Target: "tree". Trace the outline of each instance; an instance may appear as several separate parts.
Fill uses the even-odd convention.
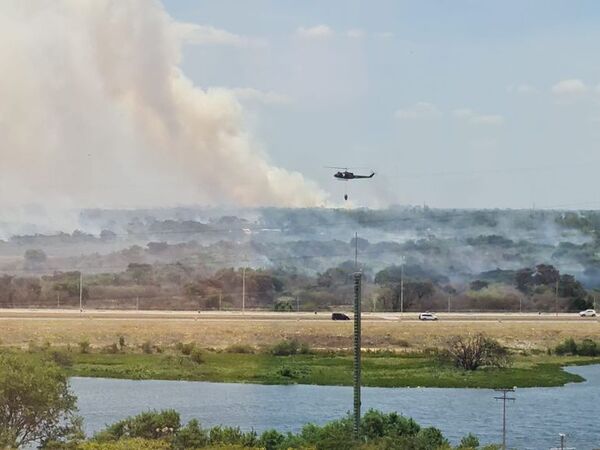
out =
[[[81,420],[76,414],[76,397],[69,391],[67,377],[58,366],[51,362],[34,359],[30,356],[25,356],[6,353],[0,355],[0,447],[17,448],[36,442],[43,446],[49,442],[62,441],[81,437]]]
[[[153,269],[152,265],[143,263],[129,263],[126,272],[132,279],[135,283],[140,284],[150,284],[153,280]]]
[[[27,249],[24,255],[25,263],[24,265],[26,270],[34,270],[39,268],[43,266],[47,259],[46,253],[42,250],[36,249]]]
[[[489,284],[487,281],[479,280],[475,280],[470,283],[470,289],[474,291],[479,291],[489,286]]]
[[[573,309],[585,309],[591,306],[587,299],[587,292],[580,282],[576,280],[574,276],[568,274],[560,275],[559,287],[558,292],[560,297],[571,298],[570,307]]]
[[[473,371],[482,366],[504,367],[510,363],[510,356],[507,349],[497,342],[497,341],[482,334],[476,334],[464,336],[456,336],[450,339],[445,354],[450,361],[458,367],[466,370]]]
[[[559,272],[554,266],[545,264],[540,264],[536,266],[536,269],[532,276],[536,285],[548,285],[555,284],[559,279]]]

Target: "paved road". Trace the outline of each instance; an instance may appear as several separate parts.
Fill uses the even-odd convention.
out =
[[[45,318],[60,319],[78,319],[82,317],[100,319],[143,319],[206,320],[210,321],[227,320],[277,321],[286,320],[315,321],[330,320],[331,314],[326,312],[312,313],[292,313],[257,311],[247,311],[243,313],[239,311],[192,311],[120,310],[85,310],[81,312],[76,309],[0,309],[0,319],[41,319]],[[598,318],[580,318],[577,313],[561,313],[557,315],[552,313],[438,313],[439,321],[546,321],[561,322],[584,321],[598,321]],[[362,320],[371,321],[418,321],[418,313],[378,313],[364,312]]]

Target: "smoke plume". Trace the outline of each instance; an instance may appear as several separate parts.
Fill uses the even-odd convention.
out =
[[[0,206],[7,207],[29,204],[62,207],[132,207],[192,204],[311,206],[323,204],[324,194],[300,174],[275,167],[244,128],[243,110],[232,91],[199,89],[179,69],[182,41],[181,26],[167,14],[159,3],[147,0],[6,0],[0,4],[0,173]]]

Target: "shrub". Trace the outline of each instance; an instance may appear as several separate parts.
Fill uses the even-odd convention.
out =
[[[403,436],[415,436],[420,430],[420,426],[411,418],[407,418],[396,413],[385,414],[376,410],[370,409],[363,416],[361,422],[361,429],[364,437],[370,440],[375,440],[384,437],[390,437],[395,438]]]
[[[142,351],[147,354],[151,354],[153,351],[153,346],[151,342],[149,341],[145,341],[141,346]]]
[[[410,342],[404,339],[394,339],[390,341],[390,344],[400,347],[405,348],[407,348],[411,346]]]
[[[554,351],[558,355],[563,355],[568,354],[577,355],[577,344],[573,338],[568,338],[561,343],[556,346]]]
[[[441,356],[451,362],[458,367],[463,369],[473,371],[481,366],[504,367],[510,364],[510,356],[507,349],[497,341],[482,334],[474,334],[476,335],[457,336],[450,339],[446,350]]]
[[[287,366],[283,366],[278,370],[278,374],[281,376],[290,378],[294,378],[296,375],[295,371],[291,368]]]
[[[106,353],[113,354],[115,354],[119,352],[119,349],[116,343],[113,343],[113,344],[107,346],[102,350]]]
[[[121,351],[124,350],[124,349],[126,345],[125,337],[123,336],[119,336],[118,342],[119,348]]]
[[[226,354],[227,353],[246,354],[251,354],[255,353],[255,348],[251,346],[242,344],[233,344],[235,345],[231,345],[225,349]]]
[[[295,355],[301,352],[303,346],[301,346],[297,339],[292,339],[290,340],[280,341],[271,348],[271,354],[278,356],[288,356]],[[306,345],[307,352],[311,350]]]
[[[577,354],[583,356],[595,356],[600,355],[600,349],[595,341],[589,339],[585,339],[577,345]]]
[[[204,362],[203,355],[200,349],[196,348],[194,348],[190,354],[190,358],[193,362],[197,364],[201,364]]]
[[[178,431],[181,425],[179,413],[173,410],[164,410],[162,411],[152,411],[144,412],[136,416],[126,418],[109,426],[104,430],[94,436],[94,440],[102,442],[117,440],[124,438],[133,438],[156,439],[171,436]]]
[[[182,353],[183,355],[190,356],[192,352],[192,351],[195,347],[195,342],[185,343],[178,342],[176,345],[176,349]]]
[[[267,430],[261,435],[259,441],[259,445],[266,450],[275,450],[279,449],[282,444],[285,440],[285,436],[276,430]]]
[[[440,430],[434,427],[427,427],[429,428],[424,428],[419,431],[416,437],[416,440],[421,447],[422,448],[428,450],[435,450],[449,445],[448,440],[444,438],[444,437]]]
[[[90,351],[90,342],[87,340],[83,340],[78,343],[80,351],[80,353],[85,354],[89,353]]]
[[[169,442],[162,440],[153,440],[137,438],[132,439],[124,439],[112,442],[101,442],[89,441],[78,444],[76,448],[78,450],[171,450],[172,447]]]
[[[312,353],[311,352],[310,345],[307,343],[302,343],[300,347],[299,353],[304,355]]]
[[[596,356],[600,355],[600,348],[596,342],[590,339],[585,339],[578,343],[572,338],[566,339],[555,347],[554,352],[558,355],[571,355],[592,356]]]
[[[479,439],[474,435],[470,433],[469,433],[461,439],[458,449],[475,449],[479,447],[480,443],[479,444]]]
[[[258,445],[258,440],[256,432],[252,431],[243,433],[239,427],[229,427],[217,426],[209,429],[209,444],[214,445],[240,445],[246,447],[253,447]]]
[[[65,352],[55,351],[51,352],[51,358],[53,362],[57,364],[59,366],[65,368],[71,367],[73,365],[73,361],[72,356]]]
[[[206,446],[209,440],[207,431],[203,430],[197,420],[193,419],[184,427],[183,427],[178,431],[173,440],[173,448],[177,450],[181,450],[195,448],[200,448]]]

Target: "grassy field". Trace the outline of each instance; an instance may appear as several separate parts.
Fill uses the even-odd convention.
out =
[[[141,379],[175,379],[272,384],[296,383],[330,385],[351,385],[351,357],[347,354],[352,342],[352,323],[321,320],[188,319],[92,318],[0,318],[0,341],[3,347],[30,349],[45,347],[68,353],[74,362],[68,370],[71,375]],[[570,336],[578,340],[586,338],[597,340],[600,335],[600,324],[595,321],[511,321],[491,320],[422,322],[421,321],[364,321],[363,326],[363,348],[365,352],[363,368],[363,381],[366,386],[494,387],[505,386],[555,386],[582,379],[561,370],[562,365],[590,363],[590,358],[548,356],[544,352]],[[481,332],[498,340],[516,353],[515,364],[509,369],[487,369],[474,372],[464,372],[439,363],[421,352],[429,348],[443,346],[451,336]],[[271,355],[266,350],[279,341],[295,339],[316,351],[312,354],[281,357]],[[199,364],[174,349],[177,343],[192,343],[201,350],[204,362]],[[251,354],[227,353],[224,349],[241,344],[254,350]],[[107,349],[117,343],[121,337],[126,343],[126,351],[107,353]],[[81,342],[89,343],[90,353],[80,353]],[[152,347],[153,354],[142,353],[141,345]]]
[[[83,340],[88,340],[94,348],[112,344],[122,335],[131,345],[139,345],[146,341],[163,346],[168,346],[178,342],[196,342],[200,348],[222,348],[241,343],[257,347],[268,346],[283,339],[295,338],[317,349],[346,349],[351,347],[352,323],[326,320],[254,320],[166,319],[76,318],[68,319],[46,318],[0,318],[0,344],[25,347],[31,342],[41,345],[48,342],[54,345],[74,345]],[[510,348],[523,350],[536,349],[545,350],[570,337],[580,340],[588,337],[597,340],[600,336],[600,323],[596,321],[506,321],[492,320],[421,322],[419,321],[391,321],[363,322],[363,349],[388,349],[399,351],[420,349],[442,345],[450,336],[481,332],[497,339]]]
[[[69,375],[78,376],[137,379],[156,379],[271,384],[352,385],[352,357],[348,355],[312,354],[280,357],[267,354],[240,354],[204,351],[201,363],[194,362],[188,357],[174,353],[164,354],[73,354],[73,365],[68,369]],[[465,387],[487,388],[508,387],[560,386],[568,382],[583,381],[581,377],[565,372],[561,367],[568,364],[600,363],[600,359],[540,355],[536,356],[518,357],[512,367],[504,369],[483,369],[473,372],[466,372],[438,362],[434,358],[420,355],[364,355],[363,360],[363,382],[364,386],[387,387]]]

